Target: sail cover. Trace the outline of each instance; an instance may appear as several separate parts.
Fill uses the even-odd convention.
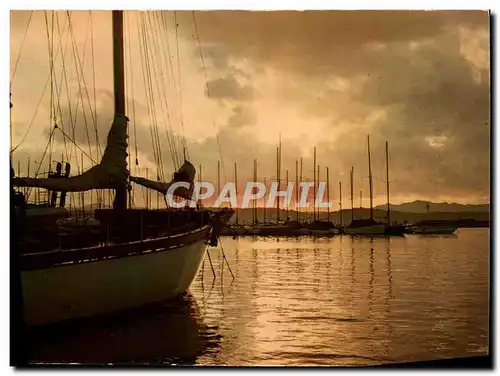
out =
[[[54,191],[76,192],[97,189],[113,189],[121,187],[127,184],[127,179],[129,175],[127,168],[127,129],[128,119],[125,115],[119,114],[115,114],[114,120],[107,137],[107,142],[105,151],[100,163],[79,175],[67,178],[13,178],[13,185],[21,187],[39,187]]]
[[[190,199],[192,195],[193,183],[195,178],[196,170],[194,166],[188,161],[185,161],[178,171],[174,173],[174,178],[169,182],[160,182],[139,177],[130,176],[130,181],[132,181],[147,188],[155,190],[164,194],[165,195],[167,194],[168,190],[174,183],[179,182],[186,182],[190,184],[189,190],[184,187],[177,187],[172,194],[179,197],[186,199]]]

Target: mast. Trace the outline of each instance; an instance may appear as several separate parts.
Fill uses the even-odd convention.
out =
[[[200,187],[201,187],[202,177],[202,166],[200,163],[199,168],[199,175],[198,173]],[[200,210],[202,206],[202,200],[198,199],[197,206],[198,204],[199,208]]]
[[[295,176],[296,174],[295,191],[296,195],[295,196],[295,202],[296,216],[296,220],[298,223],[299,219],[299,183],[298,164],[298,160],[296,160],[296,167]]]
[[[299,182],[299,186],[297,188],[299,191],[300,185],[301,181],[302,183],[303,173],[303,159],[301,156],[300,161],[300,171]],[[297,214],[299,219],[297,220],[301,220],[300,219],[299,213]]]
[[[320,167],[321,166],[317,165],[317,179],[316,181],[319,187],[320,171]],[[316,218],[319,222],[320,218],[319,206],[316,211],[316,214],[317,218]],[[316,201],[316,198],[315,199]]]
[[[264,197],[263,213],[264,221],[265,224],[266,222],[266,209],[267,203]],[[264,178],[264,185],[267,191],[267,181],[265,176]]]
[[[361,210],[363,208],[362,203],[362,190],[360,190],[360,206],[359,206]]]
[[[279,139],[279,145],[277,149],[277,179],[278,185],[277,189],[280,190],[281,180],[281,134],[280,132]],[[279,223],[280,219],[280,197],[278,197],[277,200],[277,223]]]
[[[236,202],[238,202],[238,189],[237,170],[237,165],[235,161],[234,166],[234,170],[235,188],[236,198]],[[237,203],[235,210],[236,218],[236,225],[238,225],[239,220],[238,205]]]
[[[288,220],[289,215],[288,198],[288,193],[287,194],[286,199],[287,199],[286,206],[286,220]],[[286,170],[286,183],[287,191],[288,192],[288,189],[289,177],[288,170]]]
[[[387,220],[389,225],[391,224],[390,209],[390,200],[389,181],[389,166],[388,147],[388,143],[386,140],[385,146],[386,166],[386,184],[387,204]]]
[[[252,213],[253,221],[252,221],[254,225],[257,223],[256,208],[256,201],[254,198],[253,203],[253,208]],[[256,164],[256,159],[254,159],[253,164],[253,179],[254,183],[255,183],[257,179]]]
[[[355,220],[354,219],[354,198],[353,194],[354,186],[353,179],[354,171],[354,167],[352,167],[350,173],[350,179],[351,197],[351,221]]]
[[[30,156],[28,156],[27,174],[27,177],[31,176],[30,175]],[[26,196],[27,190],[26,188],[24,193]]]
[[[217,164],[217,196],[221,195],[220,194],[220,162],[218,159]]]
[[[200,163],[199,168],[199,182],[201,188],[202,176],[202,166]],[[203,209],[202,201],[203,200],[199,199],[197,201],[198,210],[202,211]],[[201,224],[203,225],[203,215],[200,216],[201,220]],[[167,217],[170,218],[170,217],[171,216]]]
[[[147,188],[146,190],[146,207],[149,211],[150,196],[150,192]],[[148,179],[148,175],[149,175],[148,171],[149,171],[148,167],[146,167],[146,179]]]
[[[279,145],[276,150],[277,151],[276,158],[276,179],[278,188],[277,188],[279,191],[280,187],[279,166]],[[278,224],[280,215],[279,214],[280,206],[279,197],[277,197],[277,216],[276,219]]]
[[[329,169],[330,168],[326,167],[326,175],[327,193],[327,200],[328,204],[327,209],[327,222],[330,222],[330,211],[329,207],[330,199],[330,194],[329,177]]]
[[[339,190],[340,196],[339,200],[340,218],[340,223],[341,227],[343,225],[342,208],[342,184],[340,180],[339,183]]]
[[[373,209],[373,185],[372,178],[371,163],[370,142],[370,138],[368,134],[367,137],[368,155],[368,159],[369,179],[369,183],[370,203],[370,219],[374,220]]]
[[[316,219],[316,147],[314,147],[313,162],[313,171],[314,181],[313,188],[313,192],[314,198],[313,196],[314,201],[313,208],[313,221],[317,220]]]
[[[119,10],[113,10],[112,13],[113,49],[113,66],[114,88],[114,98],[115,114],[120,114],[125,115],[126,111],[125,98],[124,59],[123,26],[123,11]],[[114,208],[117,209],[123,210],[127,208],[127,192],[126,185],[123,185],[115,190]]]

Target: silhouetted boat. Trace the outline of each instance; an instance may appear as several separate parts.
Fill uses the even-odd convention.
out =
[[[373,219],[369,218],[367,219],[363,219],[353,220],[344,230],[345,234],[352,235],[386,235],[386,225],[382,223],[379,223]]]
[[[60,220],[64,208],[28,208],[23,195],[19,192],[18,218],[21,225],[20,264],[26,325],[31,326],[110,313],[172,298],[185,293],[195,278],[205,255],[207,245],[216,245],[220,230],[233,214],[232,209],[214,213],[198,209],[166,210],[132,209],[127,206],[127,192],[131,181],[165,194],[174,182],[186,182],[191,187],[175,190],[175,196],[187,198],[192,188],[196,171],[193,165],[186,160],[170,182],[166,183],[131,176],[127,167],[127,125],[129,120],[125,115],[123,25],[123,11],[112,11],[115,117],[108,134],[106,146],[100,163],[79,175],[71,177],[13,178],[13,185],[20,187],[37,187],[53,192],[62,192],[61,202],[66,192],[81,192],[99,189],[114,189],[116,194],[113,209],[96,209],[92,220]]]
[[[378,222],[374,219],[373,208],[373,197],[372,176],[371,165],[370,142],[369,135],[367,138],[368,161],[370,201],[370,217],[366,219],[354,219],[353,194],[353,189],[354,171],[352,167],[350,175],[351,183],[351,195],[352,219],[350,224],[344,229],[344,233],[350,235],[367,235],[371,236],[382,235],[386,235],[386,225]]]
[[[414,225],[407,227],[407,232],[411,234],[446,234],[450,235],[455,233],[457,231],[458,227],[449,223],[445,221],[435,220],[425,220],[415,223]]]

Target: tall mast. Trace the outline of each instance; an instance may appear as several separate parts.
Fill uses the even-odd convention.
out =
[[[199,168],[199,182],[201,188],[202,176],[202,166],[200,163]],[[200,198],[197,203],[198,207],[198,210],[202,211],[203,209],[202,201]],[[201,224],[203,224],[203,215],[200,216],[201,220]],[[166,201],[166,198],[165,199]]]
[[[288,220],[289,215],[288,198],[288,192],[286,198],[287,199],[286,206],[286,220]],[[288,191],[289,175],[288,168],[286,171],[286,181],[287,193]]]
[[[370,143],[370,139],[369,135],[367,135],[368,155],[368,159],[369,179],[369,183],[370,203],[370,219],[374,219],[373,210],[373,186],[372,179],[371,162]]]
[[[199,168],[199,172],[198,177],[199,175],[199,182],[201,188],[202,176],[202,166],[200,163]],[[201,210],[202,204],[202,200],[198,200],[197,204]]]
[[[387,203],[387,220],[389,225],[391,224],[390,209],[390,200],[389,181],[389,163],[388,148],[388,144],[387,140],[385,144],[386,164],[386,183]]]
[[[340,195],[339,200],[340,218],[340,224],[342,227],[343,223],[342,208],[342,184],[340,180],[339,183],[339,191]]]
[[[296,160],[296,167],[295,176],[296,174],[295,191],[296,195],[295,196],[295,200],[296,218],[297,223],[299,220],[299,206],[298,208],[299,200],[299,183],[298,164],[298,160]]]
[[[316,219],[316,147],[314,147],[313,164],[313,174],[314,178],[313,191],[314,198],[313,211],[313,221],[317,220]]]
[[[320,167],[321,166],[317,165],[317,179],[316,181],[319,187],[320,171]],[[316,213],[317,219],[319,222],[320,218],[320,215],[319,208],[317,208]],[[317,201],[316,202],[317,204]]]
[[[220,162],[218,159],[217,164],[217,196],[221,195],[220,194]]]
[[[253,223],[256,224],[257,222],[257,200],[253,200]],[[253,170],[254,176],[253,175],[254,182],[257,182],[257,159],[254,159],[254,172]]]
[[[266,209],[267,203],[265,199],[264,200],[263,211],[264,223],[266,223]],[[264,178],[264,185],[267,191],[267,180],[265,176]]]
[[[301,156],[300,161],[300,170],[299,183],[299,187],[297,189],[299,190],[301,182],[302,182],[303,176],[303,159]],[[298,214],[299,217],[298,217],[300,221],[300,215]]]
[[[330,199],[330,194],[329,177],[329,169],[330,168],[326,167],[326,175],[327,193],[327,200],[328,204],[327,209],[327,222],[330,222],[330,211],[329,207]]]
[[[119,10],[113,10],[112,13],[113,49],[113,66],[114,88],[114,98],[115,114],[126,115],[125,94],[124,63],[123,22],[123,11]],[[123,210],[127,208],[127,187],[125,185],[116,189],[115,192],[114,208]]]
[[[235,161],[234,166],[234,174],[235,184],[236,202],[238,203],[238,189],[237,170],[237,165]],[[236,225],[238,225],[239,220],[238,209],[238,205],[237,203],[235,210],[236,218]]]
[[[279,135],[279,145],[277,149],[277,182],[278,186],[277,189],[280,190],[281,180],[281,132]],[[280,220],[280,199],[281,198],[277,197],[277,222],[281,221]]]
[[[352,167],[350,173],[350,179],[351,197],[351,221],[355,220],[354,219],[354,198],[353,194],[354,188],[354,167]]]

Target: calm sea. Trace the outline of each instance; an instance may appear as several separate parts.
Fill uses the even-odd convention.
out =
[[[183,364],[212,365],[362,365],[439,359],[488,354],[489,324],[489,229],[460,229],[456,236],[408,236],[404,238],[376,239],[343,237],[323,238],[222,238],[222,247],[234,277],[233,279],[220,250],[210,249],[215,278],[208,258],[189,295],[182,301],[131,316],[114,318],[103,322],[31,336],[30,360],[43,362]]]

